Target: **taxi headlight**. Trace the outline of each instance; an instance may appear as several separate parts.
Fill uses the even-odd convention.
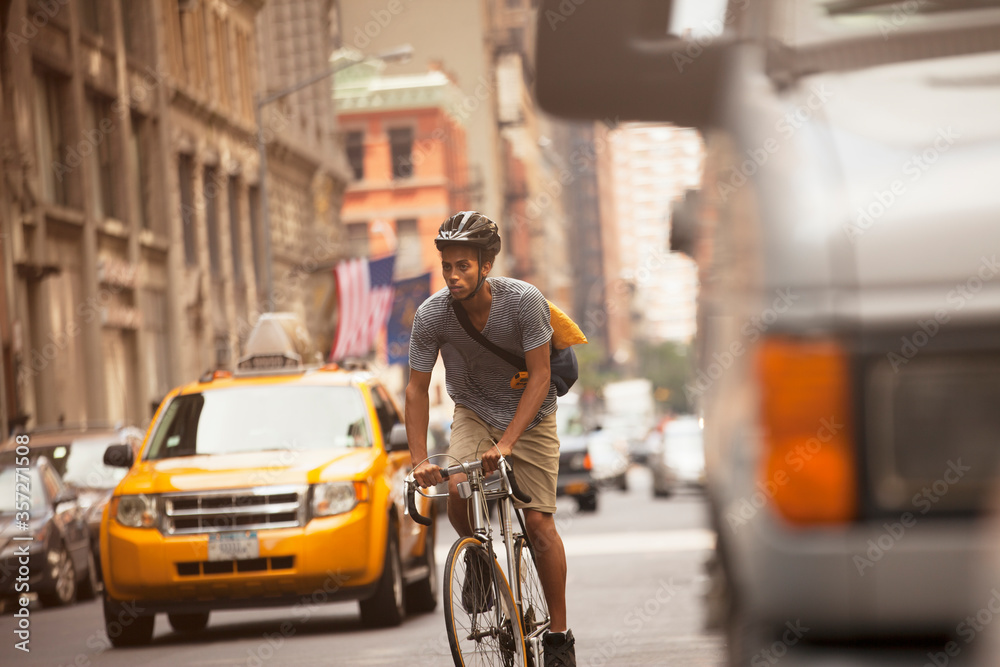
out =
[[[344,513],[353,509],[358,501],[355,484],[351,482],[331,482],[314,485],[311,506],[312,516],[316,517],[329,516]]]
[[[158,511],[155,497],[140,494],[123,496],[114,499],[111,513],[119,523],[127,527],[146,528],[152,528],[156,526],[158,521]]]

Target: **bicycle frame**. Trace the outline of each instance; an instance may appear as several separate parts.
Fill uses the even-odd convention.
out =
[[[522,513],[513,504],[513,497],[528,503],[531,499],[518,488],[512,469],[502,456],[500,460],[499,478],[489,480],[483,475],[481,461],[472,461],[441,469],[443,478],[448,479],[455,474],[466,474],[466,480],[458,483],[458,493],[461,498],[470,501],[472,512],[471,520],[473,536],[485,545],[490,557],[495,558],[493,543],[493,526],[489,519],[487,501],[497,499],[501,537],[504,543],[507,560],[508,580],[516,583],[517,571],[515,543],[518,536],[523,536],[530,550],[530,554],[533,560],[535,553],[525,527]],[[414,503],[414,491],[427,498],[446,497],[450,494],[425,493],[416,486],[411,473],[406,480],[406,513],[419,523],[424,523]],[[524,637],[526,651],[530,651],[537,666],[542,664],[542,635],[548,628],[548,621],[531,634]],[[519,617],[518,621],[523,627],[524,607],[520,585],[513,585],[512,590]],[[513,517],[517,518],[520,532],[514,533]]]

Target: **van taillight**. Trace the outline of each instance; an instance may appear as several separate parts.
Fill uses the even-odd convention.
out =
[[[761,397],[763,451],[758,480],[770,497],[778,514],[793,524],[841,523],[851,520],[856,514],[857,482],[850,403],[849,367],[847,354],[838,343],[831,341],[806,341],[789,338],[773,338],[762,342],[757,358]]]

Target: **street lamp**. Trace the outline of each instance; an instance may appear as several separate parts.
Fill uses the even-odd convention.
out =
[[[255,120],[258,128],[257,143],[259,158],[259,172],[258,176],[261,214],[259,218],[257,232],[263,244],[264,262],[264,294],[266,294],[266,311],[271,312],[274,308],[270,222],[268,199],[267,174],[267,153],[262,120],[262,109],[269,104],[322,80],[342,70],[367,60],[380,60],[384,62],[407,61],[412,57],[414,49],[410,44],[405,44],[374,54],[365,56],[360,54],[352,60],[344,62],[320,72],[288,87],[264,96],[255,95]]]

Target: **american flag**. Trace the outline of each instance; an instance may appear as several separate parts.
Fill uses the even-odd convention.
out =
[[[376,260],[353,259],[340,262],[334,269],[339,307],[339,316],[336,335],[329,359],[331,361],[340,361],[348,358],[365,356],[372,348],[376,338],[388,320],[392,307],[394,292],[392,281],[395,255]]]

